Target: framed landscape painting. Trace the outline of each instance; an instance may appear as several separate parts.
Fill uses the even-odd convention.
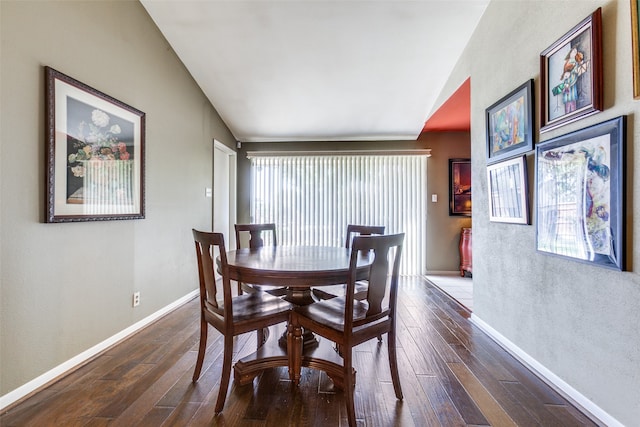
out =
[[[540,132],[544,132],[558,127],[603,110],[602,22],[601,11],[599,7],[594,13],[586,18],[548,48],[543,51],[540,56],[541,96],[541,123]]]
[[[517,88],[487,109],[486,114],[487,162],[489,164],[533,150],[533,111],[534,105],[533,80],[529,80]]]
[[[472,201],[471,170],[471,163],[470,159],[449,159],[449,214],[452,216],[471,216]]]
[[[622,116],[539,144],[536,149],[536,241],[537,251],[623,271],[625,264],[625,148],[626,117]]]
[[[54,69],[46,66],[46,128],[47,132],[46,151],[47,179],[46,222],[63,222],[132,219],[144,218],[144,136],[145,114]]]

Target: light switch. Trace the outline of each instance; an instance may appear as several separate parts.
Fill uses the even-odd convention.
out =
[[[431,199],[433,203],[436,203],[438,201],[438,197],[437,194],[432,194]]]
[[[212,197],[212,188],[205,188],[205,197],[210,198]]]

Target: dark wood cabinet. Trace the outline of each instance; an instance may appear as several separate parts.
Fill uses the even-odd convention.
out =
[[[472,274],[472,228],[462,228],[461,231],[459,244],[460,260],[460,274],[463,278],[467,273],[471,278]]]

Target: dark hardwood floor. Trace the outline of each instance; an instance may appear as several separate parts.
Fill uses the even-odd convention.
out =
[[[193,300],[93,360],[84,366],[0,415],[0,425],[7,426],[335,426],[347,426],[342,392],[334,390],[331,382],[323,372],[304,368],[299,388],[291,388],[286,368],[267,370],[250,385],[239,387],[232,382],[223,413],[216,417],[213,411],[221,368],[222,346],[220,335],[210,327],[209,344],[201,378],[195,386],[191,381],[198,343],[198,300]],[[359,426],[560,426],[596,425],[519,363],[468,320],[470,312],[423,278],[414,277],[401,279],[398,332],[398,357],[404,400],[396,401],[389,372],[386,345],[373,340],[358,347],[353,359],[357,372],[356,411]],[[255,333],[241,336],[236,341],[236,359],[255,350]],[[285,329],[280,326],[277,335]]]

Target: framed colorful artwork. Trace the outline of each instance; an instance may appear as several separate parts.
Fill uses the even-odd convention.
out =
[[[533,80],[529,80],[488,108],[486,110],[487,164],[493,163],[529,151],[533,150],[533,111],[534,105]]]
[[[144,218],[144,160],[145,114],[140,111],[49,67],[45,67],[46,83],[46,177],[47,185],[45,222],[64,222],[133,219]]]
[[[639,17],[640,5],[640,0],[630,0],[631,6],[632,39],[632,50],[633,72],[633,82],[634,98],[640,98],[640,21]]]
[[[621,116],[581,130],[540,143],[536,146],[536,242],[538,252],[554,255],[619,270],[625,270],[625,154],[626,116]]]
[[[586,18],[549,47],[540,54],[541,97],[541,121],[540,132],[548,131],[603,110],[602,24],[601,10],[599,7],[593,14]]]
[[[470,159],[449,159],[449,216],[471,216],[472,204],[471,167],[471,163]]]
[[[489,207],[490,221],[511,223],[518,224],[529,224],[528,186],[526,154],[518,157],[487,166],[487,170],[489,197]]]

